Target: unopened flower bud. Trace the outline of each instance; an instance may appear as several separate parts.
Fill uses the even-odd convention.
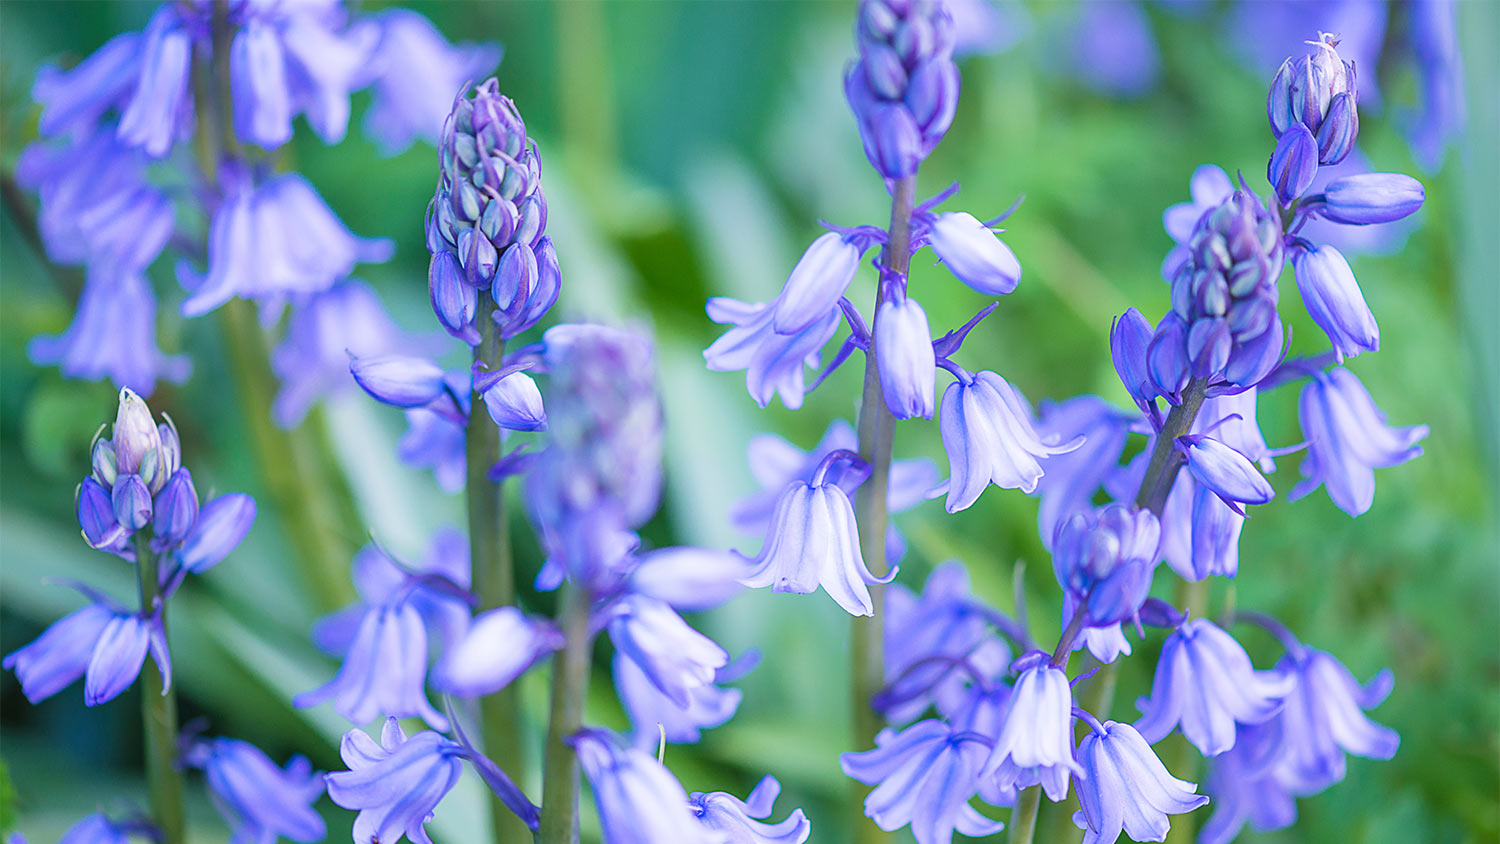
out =
[[[117,414],[112,433],[112,443],[115,456],[116,471],[123,474],[133,474],[138,472],[149,454],[154,454],[161,444],[159,430],[145,401],[127,387],[120,391]]]
[[[1365,351],[1377,351],[1379,346],[1379,331],[1374,317],[1364,299],[1357,281],[1348,263],[1337,249],[1329,244],[1309,250],[1296,249],[1293,260],[1297,285],[1310,315],[1329,337],[1339,362]]]
[[[187,469],[178,469],[166,483],[153,502],[153,531],[160,549],[174,544],[184,538],[193,526],[199,512],[199,501],[190,473]]]
[[[113,486],[117,474],[115,453],[111,440],[100,438],[94,441],[91,462],[92,477],[105,488],[109,488]]]
[[[1316,213],[1334,222],[1353,225],[1363,225],[1390,222],[1401,219],[1417,211],[1425,201],[1425,191],[1421,183],[1407,175],[1394,173],[1370,173],[1339,178],[1331,182],[1324,191]]]
[[[1268,164],[1267,177],[1283,205],[1289,205],[1306,191],[1316,176],[1319,162],[1319,146],[1313,135],[1306,127],[1298,124],[1282,135]]]
[[[164,477],[170,478],[182,465],[182,457],[180,436],[172,419],[164,413],[163,417],[166,421],[157,427],[161,442],[161,467]]]
[[[1008,294],[1015,290],[1021,276],[1021,267],[1013,251],[980,221],[968,213],[958,212],[942,214],[934,223],[928,236],[929,244],[944,264],[960,281],[982,294],[995,296]]]
[[[1359,128],[1357,106],[1353,92],[1346,92],[1335,96],[1317,135],[1319,163],[1327,165],[1337,164],[1344,160],[1353,149]]]
[[[931,418],[935,410],[936,365],[928,319],[920,304],[913,298],[901,296],[882,302],[876,317],[874,345],[882,391],[888,408],[897,419]]]
[[[773,313],[773,327],[778,333],[789,334],[800,332],[823,317],[836,306],[858,271],[862,252],[856,245],[835,232],[828,232],[814,240],[793,269],[782,291],[776,300]]]
[[[127,531],[139,530],[151,522],[153,511],[151,494],[145,482],[138,474],[120,475],[112,491],[112,504],[116,521]]]

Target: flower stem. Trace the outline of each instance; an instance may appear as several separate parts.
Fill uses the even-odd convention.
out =
[[[872,572],[883,574],[886,570],[887,499],[895,419],[887,407],[881,387],[874,339],[866,357],[862,402],[858,420],[858,454],[872,469],[868,478],[857,490],[856,515],[863,559]],[[883,588],[877,585],[869,587],[874,612],[871,618],[854,618],[852,624],[852,668],[853,748],[863,750],[874,746],[874,737],[883,724],[870,702],[883,685]],[[889,240],[882,260],[890,272],[905,276],[909,267],[910,221],[915,195],[916,175],[899,180],[893,190]],[[886,841],[891,837],[866,819],[863,806],[867,788],[851,780],[850,803],[851,820],[858,844]],[[872,339],[882,297],[883,284],[877,287],[876,311],[872,323]]]
[[[147,658],[141,672],[142,717],[149,800],[152,819],[162,833],[161,844],[181,844],[185,841],[182,776],[176,764],[177,755],[178,723],[175,689],[165,689],[162,676],[154,659]],[[140,599],[143,613],[151,613],[160,595],[157,558],[150,548],[145,531],[137,532],[135,542]],[[162,635],[166,637],[166,613],[164,605],[161,609]]]
[[[515,589],[508,520],[502,485],[491,481],[486,474],[501,455],[500,431],[486,411],[480,394],[471,394],[471,410],[466,432],[467,502],[473,587],[483,609],[515,604]],[[480,728],[484,752],[517,783],[525,783],[525,751],[517,686],[512,684],[480,700]],[[473,360],[493,370],[502,365],[505,345],[498,326],[488,315],[493,308],[489,293],[481,293],[483,306],[477,324],[482,341],[473,349]],[[522,840],[530,833],[522,822],[492,793],[490,801],[493,839],[501,844]]]
[[[1179,436],[1189,433],[1205,398],[1207,383],[1205,379],[1193,378],[1183,393],[1181,404],[1173,407],[1156,439],[1153,452],[1136,499],[1137,506],[1148,509],[1159,517],[1162,513],[1168,496],[1184,461],[1180,451],[1174,445]]]
[[[544,770],[542,812],[536,839],[539,844],[576,844],[578,837],[579,774],[576,754],[567,739],[580,730],[591,667],[591,640],[589,628],[590,601],[586,589],[570,581],[562,587],[560,622],[565,638],[565,647],[554,655],[553,680]]]
[[[1035,833],[1037,818],[1041,795],[1041,785],[1034,785],[1022,789],[1017,796],[1008,827],[1009,833],[1008,844],[1031,844]]]

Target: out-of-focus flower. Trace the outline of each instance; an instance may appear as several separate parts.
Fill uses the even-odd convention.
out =
[[[1426,424],[1400,428],[1390,426],[1359,379],[1346,369],[1336,368],[1313,377],[1302,391],[1299,404],[1299,415],[1308,446],[1307,454],[1299,467],[1304,479],[1290,493],[1291,500],[1305,496],[1321,485],[1326,487],[1333,502],[1351,516],[1361,515],[1372,506],[1375,487],[1373,469],[1395,466],[1421,455],[1423,450],[1416,444],[1429,433]]]
[[[195,741],[183,755],[183,763],[203,770],[216,807],[232,830],[232,840],[238,844],[273,844],[280,837],[303,843],[322,840],[326,833],[324,819],[310,806],[325,792],[323,773],[313,771],[310,762],[301,755],[292,757],[284,768],[278,766],[256,747],[242,740],[222,738]]]
[[[704,793],[696,792],[689,795],[690,808],[703,826],[727,836],[727,844],[802,844],[808,840],[811,826],[801,809],[796,809],[784,820],[778,823],[766,823],[761,820],[770,817],[781,786],[773,776],[765,776],[743,801],[725,792]]]
[[[840,763],[846,775],[866,784],[878,786],[866,797],[865,812],[882,830],[893,831],[909,824],[918,844],[949,844],[955,830],[971,837],[988,836],[1003,829],[1003,823],[986,819],[967,803],[975,794],[979,772],[984,763],[986,749],[981,739],[974,734],[957,731],[942,721],[929,718],[898,732],[886,727],[876,738],[876,748],[865,752],[841,754]]]
[[[353,826],[354,844],[381,844],[398,841],[404,835],[415,844],[433,844],[424,827],[439,804],[461,775],[463,747],[435,731],[422,731],[408,739],[393,716],[385,721],[379,744],[358,728],[343,735],[339,754],[350,770],[330,773],[325,777],[330,800],[343,808],[359,811]]]

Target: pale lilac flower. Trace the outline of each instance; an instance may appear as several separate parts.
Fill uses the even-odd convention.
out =
[[[505,687],[547,655],[564,645],[562,634],[547,620],[529,618],[517,607],[504,606],[477,614],[462,636],[445,649],[442,659],[434,669],[433,685],[442,691],[466,698],[475,698],[494,693]]]
[[[704,827],[727,836],[726,844],[804,844],[810,835],[810,824],[801,809],[796,809],[784,820],[778,823],[763,822],[773,811],[775,802],[780,792],[780,784],[774,777],[766,775],[743,801],[725,792],[704,793],[696,792],[689,795],[690,808]]]
[[[880,707],[889,722],[897,725],[912,721],[934,703],[956,698],[972,679],[962,667],[982,645],[1000,651],[986,656],[1005,665],[1011,660],[1004,642],[992,639],[988,631],[990,612],[971,592],[967,569],[954,559],[934,567],[919,596],[897,583],[887,587],[883,639],[887,688],[881,695],[892,703]]]
[[[1092,512],[1076,512],[1058,525],[1053,542],[1053,567],[1059,584],[1086,614],[1090,626],[1107,627],[1135,617],[1150,588],[1152,572],[1159,558],[1160,524],[1152,511],[1116,502]]]
[[[1393,676],[1387,668],[1362,686],[1345,666],[1329,653],[1305,646],[1285,655],[1276,668],[1294,682],[1279,717],[1283,739],[1276,769],[1278,781],[1300,795],[1311,795],[1345,778],[1346,753],[1373,759],[1391,759],[1401,743],[1396,731],[1370,720],[1362,710],[1372,709],[1384,701],[1393,687]]]
[[[1209,801],[1207,796],[1195,794],[1196,784],[1174,778],[1138,732],[1128,724],[1107,721],[1087,734],[1079,745],[1078,756],[1082,770],[1076,781],[1081,809],[1074,817],[1074,822],[1085,831],[1084,844],[1114,844],[1123,832],[1136,841],[1164,841],[1170,828],[1169,815],[1190,812]]]
[[[1082,772],[1073,755],[1072,694],[1067,675],[1051,663],[1049,653],[1033,651],[1017,659],[1012,667],[1018,674],[1006,713],[992,750],[981,772],[984,777],[995,775],[1001,788],[1022,788],[1040,784],[1050,800],[1057,802],[1066,798],[1070,776]]]
[[[898,293],[882,302],[876,316],[874,332],[874,350],[884,401],[896,419],[931,418],[935,409],[936,362],[926,312],[915,299]]]
[[[327,833],[323,819],[311,806],[323,795],[325,788],[323,773],[313,771],[310,762],[301,755],[293,756],[282,769],[256,747],[240,739],[216,738],[195,741],[183,755],[183,763],[203,771],[217,808],[231,830],[234,844],[274,844],[280,837],[303,843],[321,841]]]
[[[1268,832],[1289,827],[1296,821],[1297,811],[1295,797],[1277,774],[1276,763],[1283,746],[1282,733],[1278,719],[1263,725],[1240,726],[1234,747],[1209,761],[1206,789],[1215,811],[1200,829],[1199,844],[1228,844],[1236,838],[1247,822],[1257,832]]]
[[[305,708],[332,701],[336,711],[356,724],[367,724],[382,716],[401,717],[421,717],[436,729],[447,729],[449,720],[429,703],[425,691],[428,657],[428,634],[421,615],[410,601],[400,598],[388,603],[373,605],[367,608],[336,676],[318,689],[297,695],[293,700],[294,707]]]
[[[1303,301],[1314,321],[1324,332],[1332,343],[1336,359],[1339,363],[1364,351],[1376,351],[1379,347],[1379,329],[1352,271],[1342,254],[1334,246],[1324,245],[1309,249],[1297,248],[1292,251],[1297,285]]]
[[[632,738],[635,745],[648,750],[656,747],[659,736],[673,744],[690,744],[699,741],[701,730],[720,726],[732,718],[742,698],[741,690],[716,685],[739,673],[734,663],[716,670],[714,683],[697,686],[688,690],[686,705],[681,705],[657,686],[640,665],[622,651],[617,651],[612,664],[612,674],[616,691],[633,727]]]
[[[350,770],[326,774],[328,796],[337,806],[358,811],[353,827],[354,844],[391,844],[405,835],[414,844],[432,844],[425,828],[438,804],[453,787],[462,771],[463,746],[438,733],[424,730],[407,739],[395,717],[385,720],[379,744],[358,728],[345,734],[340,747],[341,757]]]
[[[1187,469],[1197,483],[1210,490],[1232,508],[1239,504],[1265,504],[1274,498],[1274,490],[1247,456],[1211,436],[1194,434],[1179,436],[1175,445],[1186,457]]]
[[[950,272],[966,285],[983,294],[993,296],[1005,295],[1014,291],[1021,277],[1021,265],[1011,249],[987,226],[967,212],[940,214],[930,227],[927,239],[928,244]]]
[[[688,707],[692,690],[713,685],[716,671],[729,663],[728,653],[711,639],[695,630],[665,602],[639,595],[628,595],[611,608],[608,628],[611,639],[620,652],[635,663],[654,686],[679,707]]]
[[[945,509],[951,513],[967,509],[989,485],[1032,493],[1043,475],[1038,459],[1074,450],[1082,443],[1080,438],[1063,444],[1056,436],[1041,437],[1033,428],[1030,408],[1023,397],[998,374],[982,370],[966,379],[955,380],[944,393],[940,419],[940,430],[950,466]]]
[[[203,573],[221,561],[241,543],[253,524],[257,513],[255,500],[245,493],[228,493],[216,497],[200,508],[192,526],[175,553],[176,562],[188,572]]]
[[[799,332],[785,335],[776,333],[773,323],[775,304],[751,304],[717,296],[707,302],[707,314],[714,322],[733,326],[703,352],[708,370],[722,372],[745,370],[749,395],[762,407],[768,405],[773,395],[779,395],[784,406],[792,410],[801,408],[805,393],[804,366],[815,366],[820,351],[837,330],[841,317],[837,309],[831,310]]]
[[[1352,516],[1363,514],[1372,506],[1375,487],[1373,469],[1395,466],[1421,455],[1423,450],[1416,444],[1429,433],[1426,425],[1397,428],[1387,425],[1384,413],[1378,408],[1362,383],[1347,369],[1336,368],[1328,372],[1316,374],[1303,389],[1299,403],[1299,415],[1308,446],[1307,454],[1299,467],[1304,479],[1290,493],[1291,500],[1305,496],[1321,485],[1326,487],[1330,497],[1337,506]]]
[[[578,760],[592,787],[605,840],[613,844],[716,844],[724,839],[700,823],[690,804],[687,793],[669,771],[645,752],[623,745],[616,736],[603,730],[585,729],[571,738]]]
[[[33,642],[5,656],[2,667],[14,671],[28,700],[34,705],[56,694],[83,676],[88,668],[96,646],[104,629],[117,616],[114,611],[100,603],[91,603],[53,623]]]
[[[190,137],[196,122],[190,83],[193,44],[196,35],[208,35],[201,29],[195,32],[194,12],[187,6],[176,4],[162,4],[153,15],[141,37],[139,66],[132,95],[119,104],[121,108],[118,136],[124,143],[141,148],[153,157],[162,158],[176,141]]]
[[[975,734],[957,731],[940,720],[928,719],[899,732],[887,727],[876,736],[876,749],[840,754],[840,764],[846,775],[866,784],[878,786],[866,797],[865,812],[882,830],[893,831],[908,825],[919,844],[950,844],[955,830],[970,837],[988,836],[1003,829],[1003,823],[985,818],[968,804],[978,787],[978,778],[985,756],[984,740]]]
[[[795,334],[824,319],[832,311],[857,273],[863,252],[859,244],[835,232],[827,232],[813,241],[791,272],[787,281],[772,305],[773,327],[778,334]]]

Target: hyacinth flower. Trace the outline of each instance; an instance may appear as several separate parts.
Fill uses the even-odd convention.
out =
[[[1395,682],[1389,670],[1384,670],[1362,686],[1345,666],[1329,653],[1305,646],[1289,650],[1275,669],[1295,681],[1278,719],[1282,735],[1281,750],[1276,763],[1276,779],[1298,795],[1311,795],[1344,780],[1347,754],[1382,760],[1393,758],[1401,742],[1396,732],[1371,720],[1362,712],[1382,704]]]
[[[723,792],[702,793],[694,792],[689,795],[690,808],[704,827],[727,837],[727,844],[803,844],[810,836],[811,826],[801,808],[793,810],[786,819],[778,823],[763,822],[774,812],[774,804],[780,792],[780,784],[774,777],[766,775],[744,800]]]
[[[1276,760],[1283,743],[1279,722],[1274,720],[1266,725],[1241,726],[1234,747],[1210,761],[1206,788],[1215,811],[1200,829],[1199,841],[1203,844],[1229,844],[1247,824],[1257,832],[1268,832],[1289,827],[1297,820],[1296,798],[1276,773]]]
[[[415,844],[432,844],[425,828],[439,802],[454,786],[461,773],[464,749],[460,744],[436,732],[424,731],[408,738],[394,717],[384,723],[379,744],[358,728],[345,734],[340,746],[340,756],[349,769],[325,775],[328,796],[337,805],[358,812],[352,828],[355,844],[375,844],[398,841],[403,835]]]
[[[626,745],[617,737],[602,729],[585,729],[571,737],[570,742],[577,754],[578,761],[592,788],[605,840],[615,844],[652,844],[669,841],[685,844],[711,844],[724,839],[700,821],[690,805],[688,795],[674,776],[656,760],[642,751]]]
[[[264,844],[283,838],[303,843],[323,840],[326,833],[324,820],[311,806],[325,791],[323,773],[314,771],[305,756],[293,756],[284,767],[278,766],[256,747],[238,739],[193,739],[182,755],[183,764],[202,770],[213,795],[215,805],[232,831],[232,839],[237,842]]]
[[[918,844],[949,844],[955,831],[971,837],[988,836],[1002,830],[1005,824],[987,819],[968,804],[978,788],[978,774],[985,761],[988,739],[974,733],[958,732],[942,721],[929,719],[915,724],[898,733],[888,727],[876,737],[876,748],[863,753],[842,753],[840,762],[845,774],[863,783],[876,786],[865,799],[865,812],[882,830],[891,831],[910,825]]]
[[[1307,453],[1299,469],[1304,478],[1290,493],[1293,501],[1324,485],[1335,505],[1351,516],[1362,515],[1372,506],[1375,488],[1373,469],[1399,465],[1423,454],[1418,442],[1428,436],[1428,426],[1391,427],[1367,390],[1354,374],[1343,368],[1335,368],[1326,372],[1317,372],[1303,389],[1299,401],[1299,416],[1308,445]]]
[[[1053,542],[1053,565],[1058,582],[1085,615],[1090,627],[1107,627],[1136,617],[1151,585],[1151,576],[1158,558],[1160,527],[1158,519],[1151,511],[1113,502],[1093,513],[1076,513],[1058,526]]]
[[[1195,793],[1197,785],[1173,777],[1138,732],[1131,725],[1108,721],[1101,724],[1089,717],[1091,731],[1080,742],[1077,753],[1081,770],[1076,782],[1081,810],[1074,815],[1074,822],[1085,830],[1084,843],[1089,844],[1113,844],[1123,832],[1138,841],[1164,841],[1170,828],[1169,815],[1190,812],[1208,802],[1209,798]]]
[[[981,773],[983,777],[995,776],[1002,788],[1022,788],[1040,784],[1049,798],[1056,803],[1067,796],[1069,777],[1081,771],[1074,757],[1072,734],[1072,694],[1067,675],[1052,662],[1049,653],[1033,651],[1018,658],[1012,666],[1017,675],[1008,710]]]

